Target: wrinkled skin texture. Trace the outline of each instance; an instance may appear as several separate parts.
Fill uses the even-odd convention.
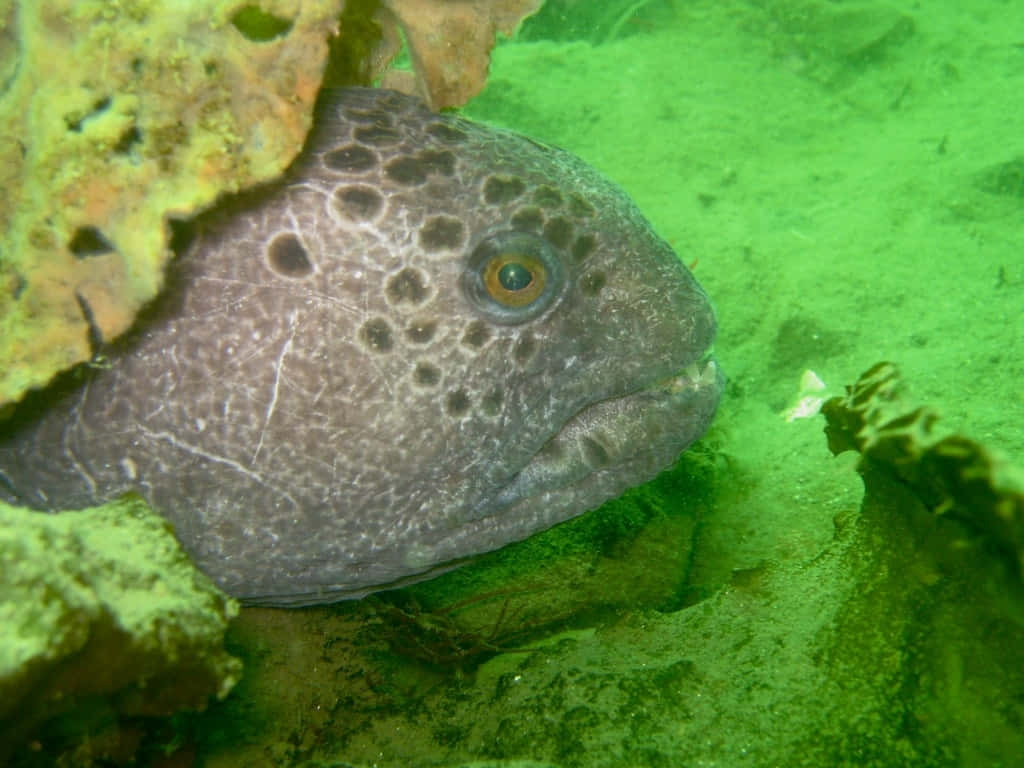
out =
[[[712,309],[698,284],[623,193],[575,157],[523,137],[430,112],[413,99],[386,91],[352,89],[324,93],[307,148],[279,184],[224,205],[203,224],[195,242],[171,269],[168,288],[131,338],[105,349],[105,361],[73,386],[35,398],[0,429],[0,498],[42,509],[80,508],[136,490],[168,518],[197,564],[228,592],[252,603],[299,604],[336,600],[427,577],[471,556],[522,538],[589,509],[654,475],[704,432],[718,403],[722,378],[706,354],[716,330]],[[511,260],[512,272],[494,269]]]

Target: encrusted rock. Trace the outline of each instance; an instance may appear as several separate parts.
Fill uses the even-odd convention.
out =
[[[0,695],[0,762],[6,764],[7,756],[25,742],[39,724],[55,716],[97,707],[101,701],[119,715],[167,715],[184,708],[203,709],[210,697],[224,698],[240,676],[241,664],[224,650],[223,641],[228,622],[237,612],[237,606],[192,565],[165,522],[138,500],[126,500],[103,507],[55,516],[0,504]]]

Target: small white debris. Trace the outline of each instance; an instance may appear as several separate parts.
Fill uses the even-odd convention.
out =
[[[782,414],[787,422],[792,422],[798,419],[804,419],[811,418],[817,415],[828,396],[826,392],[826,386],[822,379],[813,371],[808,369],[802,375],[796,397],[790,407],[784,410]]]

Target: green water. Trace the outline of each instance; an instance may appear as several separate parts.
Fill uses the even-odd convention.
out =
[[[935,406],[945,427],[967,434],[1019,463],[1024,455],[1024,14],[1010,1],[919,3],[671,0],[615,4],[564,0],[495,51],[489,88],[464,112],[573,150],[622,185],[700,279],[716,306],[721,327],[715,353],[730,381],[709,435],[672,472],[614,505],[401,595],[297,611],[246,609],[232,632],[232,649],[246,664],[245,678],[227,700],[162,732],[171,754],[190,754],[200,766],[593,766],[1012,766],[1024,764],[1024,603],[1000,565],[990,572],[980,549],[969,572],[955,573],[935,553],[944,530],[919,532],[901,514],[901,490],[889,488],[864,509],[855,455],[829,453],[820,416],[786,420],[809,369],[834,396],[877,361],[895,361],[916,400]]]

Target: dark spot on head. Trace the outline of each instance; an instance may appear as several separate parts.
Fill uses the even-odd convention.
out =
[[[426,132],[445,143],[452,144],[461,143],[467,139],[467,134],[461,130],[449,124],[438,122],[430,124],[426,129]]]
[[[353,221],[369,220],[375,218],[383,208],[384,202],[382,195],[376,189],[366,186],[343,186],[334,190],[332,201],[335,210],[343,217]]]
[[[467,346],[475,348],[481,348],[490,338],[491,333],[488,327],[481,321],[476,320],[470,323],[463,334],[462,343]]]
[[[470,406],[470,398],[464,389],[459,389],[448,393],[446,400],[446,410],[450,416],[459,416],[467,412]]]
[[[382,126],[390,126],[393,122],[393,115],[385,110],[369,108],[346,107],[342,109],[342,112],[347,119],[353,122]]]
[[[429,319],[420,319],[412,322],[408,325],[405,332],[406,336],[411,342],[419,344],[427,343],[434,337],[437,327],[437,322]]]
[[[536,349],[536,343],[532,334],[527,332],[522,334],[515,345],[513,352],[514,359],[519,366],[524,366],[531,360],[535,353]]]
[[[361,126],[354,131],[354,139],[360,143],[367,144],[373,146],[385,146],[392,145],[400,141],[401,135],[398,131],[386,125],[375,124],[368,126]]]
[[[572,247],[572,255],[577,263],[584,261],[594,250],[597,244],[597,240],[595,236],[591,234],[583,234],[577,238]]]
[[[233,26],[247,39],[254,42],[268,42],[288,32],[292,26],[292,22],[266,12],[256,5],[249,4],[242,7],[232,15],[230,20]]]
[[[304,277],[313,271],[313,265],[304,246],[296,235],[290,232],[280,234],[271,241],[267,249],[267,259],[270,266],[273,271],[285,277],[294,278]]]
[[[483,192],[485,202],[489,204],[502,204],[507,203],[519,197],[525,190],[525,183],[517,177],[501,176],[491,176],[485,181]]]
[[[543,215],[539,208],[530,206],[520,209],[511,217],[511,223],[515,229],[529,231],[539,231],[543,224]]]
[[[386,291],[389,301],[393,304],[407,303],[414,304],[420,304],[427,299],[427,280],[423,273],[414,267],[405,267],[387,280]]]
[[[388,323],[382,318],[374,318],[363,324],[359,331],[359,338],[367,348],[374,352],[383,353],[390,351],[393,347],[392,331]]]
[[[550,209],[559,207],[563,202],[562,196],[558,189],[546,185],[540,187],[534,192],[533,199],[536,204],[543,208]]]
[[[126,154],[130,153],[133,147],[142,141],[141,133],[137,127],[133,125],[123,132],[113,147],[113,151],[118,154]]]
[[[544,229],[544,235],[549,241],[558,248],[562,249],[566,248],[572,237],[573,228],[571,223],[567,220],[561,217],[557,217],[550,219]]]
[[[592,297],[600,293],[606,283],[606,278],[604,273],[600,271],[591,271],[580,278],[580,289],[584,295]]]
[[[448,216],[440,215],[428,219],[420,229],[419,236],[421,246],[428,251],[435,251],[445,249],[456,250],[462,245],[465,231],[465,227],[460,220]]]
[[[421,386],[436,386],[440,380],[441,376],[440,370],[431,363],[421,362],[417,364],[413,374],[414,381]]]
[[[423,184],[427,180],[428,167],[415,157],[409,156],[403,156],[394,159],[387,163],[384,170],[388,178],[395,182],[403,185],[412,186]]]
[[[585,218],[593,215],[596,211],[593,205],[588,201],[578,194],[574,193],[570,195],[569,206],[570,211],[576,218]]]
[[[481,403],[482,409],[487,414],[492,416],[496,415],[500,412],[503,400],[503,390],[499,387],[494,387],[483,396]]]
[[[420,153],[418,158],[428,173],[435,173],[446,176],[452,176],[455,171],[455,156],[451,151],[445,150],[427,150]]]
[[[610,457],[606,449],[596,440],[588,436],[584,436],[579,439],[579,443],[583,456],[584,460],[590,467],[596,469],[606,465],[610,462]]]
[[[84,226],[77,229],[68,244],[69,250],[78,258],[83,258],[101,255],[117,251],[114,246],[97,227],[90,226]]]
[[[376,154],[371,150],[361,145],[351,144],[329,151],[323,155],[323,163],[329,169],[341,172],[358,173],[370,170],[377,164]]]

